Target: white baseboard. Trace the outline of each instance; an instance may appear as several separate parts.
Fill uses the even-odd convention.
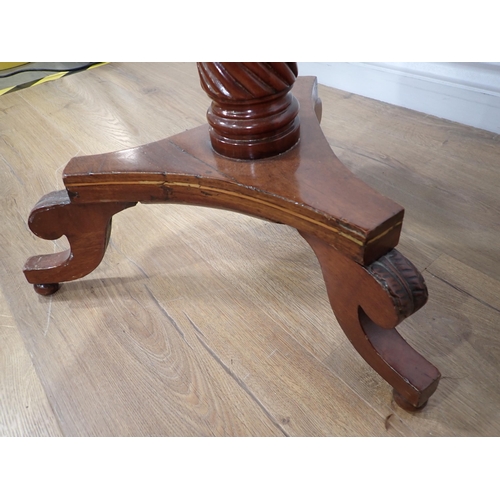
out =
[[[299,63],[299,75],[313,75],[318,77],[319,83],[346,91],[468,125],[500,134],[500,63]]]

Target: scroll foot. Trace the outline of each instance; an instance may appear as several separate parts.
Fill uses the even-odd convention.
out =
[[[50,240],[55,240],[65,235],[69,241],[70,249],[54,254],[34,256],[28,259],[24,267],[24,273],[27,280],[35,286],[35,291],[41,295],[49,295],[55,293],[59,288],[59,282],[70,281],[83,277],[93,271],[101,262],[107,247],[111,230],[111,220],[113,215],[122,210],[136,204],[128,202],[78,203],[72,203],[66,191],[57,191],[46,195],[37,204],[32,211],[29,218],[29,226],[33,233],[42,238]]]
[[[316,253],[322,269],[331,305],[339,324],[355,348],[368,364],[393,387],[396,403],[404,409],[410,411],[422,408],[436,389],[441,375],[435,367],[409,345],[398,333],[395,326],[422,307],[427,302],[427,291],[423,278],[413,265],[396,250],[392,250],[387,254],[368,266],[359,265],[345,256],[323,241],[309,234],[301,233]]]

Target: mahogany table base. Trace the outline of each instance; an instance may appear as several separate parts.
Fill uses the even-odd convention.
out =
[[[25,276],[39,294],[49,295],[57,291],[61,282],[76,280],[92,272],[102,260],[109,240],[113,215],[138,203],[183,203],[231,210],[295,227],[313,249],[320,263],[333,311],[341,327],[355,348],[371,367],[393,387],[395,402],[408,411],[422,408],[436,389],[440,378],[440,372],[408,344],[394,329],[399,323],[422,307],[427,299],[427,290],[421,275],[411,263],[395,249],[399,239],[404,209],[361,182],[333,154],[320,128],[321,103],[317,96],[316,79],[308,77],[297,79],[293,93],[300,104],[300,141],[285,153],[268,158],[242,161],[228,158],[215,152],[210,144],[208,124],[157,142],[119,152],[74,158],[66,166],[63,176],[66,189],[48,194],[37,203],[29,217],[29,227],[38,237],[54,240],[66,234],[71,248],[61,253],[30,257],[24,267]]]

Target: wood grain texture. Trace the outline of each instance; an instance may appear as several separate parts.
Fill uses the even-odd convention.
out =
[[[335,153],[357,176],[407,209],[399,248],[423,273],[430,293],[427,305],[399,326],[400,334],[443,372],[442,384],[419,415],[410,415],[395,406],[386,383],[359,357],[341,331],[331,311],[318,262],[307,244],[293,229],[229,212],[183,206],[137,206],[115,216],[113,234],[104,260],[96,271],[81,281],[65,284],[56,296],[35,298],[21,271],[27,256],[66,248],[65,241],[43,241],[33,236],[25,224],[31,208],[44,193],[62,188],[61,170],[71,157],[138,146],[203,124],[209,101],[199,87],[195,64],[113,64],[0,97],[0,199],[3,227],[0,249],[0,282],[7,305],[8,325],[16,327],[23,341],[2,340],[5,394],[27,394],[33,387],[40,405],[29,418],[14,403],[3,407],[0,417],[8,435],[242,435],[291,435],[498,436],[500,356],[498,346],[500,279],[497,187],[500,183],[498,136],[323,87],[319,88],[323,104],[322,128]],[[27,370],[28,355],[35,369]]]
[[[62,435],[59,425],[43,387],[35,371],[29,351],[25,347],[18,325],[3,293],[0,296],[0,415],[0,436],[5,437],[52,436],[58,436]]]
[[[436,118],[339,91],[331,104],[338,114],[338,122],[332,114],[325,114],[322,123],[330,144],[342,162],[363,180],[405,207],[405,225],[409,246],[402,237],[400,250],[420,269],[427,266],[443,252],[496,279],[500,279],[497,254],[500,204],[495,186],[498,186],[498,160],[500,140],[498,135]],[[382,151],[379,144],[385,141],[390,142],[394,147]],[[419,230],[419,246],[412,234],[412,228]],[[435,231],[426,230],[431,223]],[[364,106],[355,106],[362,101]],[[414,257],[419,252],[423,257]],[[352,113],[345,113],[348,108]]]
[[[11,232],[25,232],[26,226],[23,217],[23,193],[30,192],[30,177],[27,168],[18,168],[19,162],[27,160],[36,149],[43,150],[43,141],[37,141],[37,136],[27,129],[25,137],[16,138],[16,132],[22,125],[23,117],[32,116],[29,109],[25,109],[17,98],[11,98],[11,120],[0,119],[0,204],[2,233],[0,237],[0,427],[0,436],[58,436],[62,435],[57,418],[34,366],[33,359],[35,352],[27,348],[23,339],[25,308],[18,309],[20,293],[22,289],[15,270],[22,257],[15,247],[21,242]],[[51,310],[45,304],[36,304],[34,308],[39,319],[38,327],[42,332]],[[62,152],[56,146],[52,152],[56,156]],[[47,250],[55,248],[53,242],[46,242],[48,246]],[[4,116],[5,111],[0,101],[0,115]],[[50,182],[43,180],[41,186],[49,186]],[[30,237],[24,244],[29,247]]]

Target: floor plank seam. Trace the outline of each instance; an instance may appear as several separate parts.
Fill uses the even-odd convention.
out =
[[[151,291],[147,285],[144,286],[151,298],[162,313],[168,320],[189,348],[194,351],[193,347],[188,342],[184,333],[180,327],[175,320],[161,304],[159,301]]]
[[[386,415],[374,407],[357,393],[343,378],[324,363],[322,359],[317,356],[306,347],[290,333],[286,330],[286,334],[294,340],[300,346],[302,350],[313,358],[317,363],[326,368],[331,375],[341,382],[357,397],[377,414],[381,416],[381,421],[385,422]],[[265,310],[263,310],[264,314],[279,327],[283,327]],[[243,293],[247,292],[249,287],[238,282],[238,288],[240,288]],[[212,263],[204,259],[204,260],[216,273],[220,274],[220,273],[212,264]],[[197,328],[188,316],[188,319],[199,334],[203,335],[201,331]],[[197,252],[196,249],[193,249],[202,259],[203,255]],[[227,368],[229,374],[234,378],[233,374]],[[408,428],[411,432],[415,433],[409,426]],[[222,362],[217,359],[220,364]],[[278,425],[282,431],[281,426]],[[225,277],[223,273],[221,274]]]
[[[34,361],[35,356],[33,352],[29,349],[23,335],[21,333],[21,338],[25,348],[28,353],[35,375],[39,382],[43,392],[45,398],[49,407],[54,420],[57,426],[60,436],[65,437],[66,435],[63,429],[62,423],[62,419],[58,413],[47,390],[44,380],[40,375],[38,370],[37,365]],[[29,437],[35,437],[34,435]]]
[[[242,380],[224,363],[203,339],[205,337],[201,331],[188,315],[184,312],[186,317],[194,329],[195,335],[198,340],[203,347],[210,355],[222,368],[248,395],[261,409],[270,420],[286,437],[290,437],[290,436],[265,406]]]
[[[424,272],[428,272],[427,270],[437,261],[442,257],[446,255],[445,253],[440,253],[440,254],[421,270],[420,271],[422,275]],[[429,274],[431,274],[430,272]]]
[[[125,258],[127,260],[136,268],[137,268],[144,277],[149,279],[150,278],[146,271],[136,262],[132,259],[126,254],[120,250],[114,242],[113,238],[111,237],[110,239],[109,246],[114,250],[121,256]],[[148,292],[150,292],[148,288]]]
[[[458,291],[470,297],[478,302],[483,305],[491,309],[496,312],[500,313],[500,309],[497,308],[470,293],[455,285],[449,282],[445,279],[441,277],[436,275],[429,271],[426,272],[430,274],[430,275],[449,286]]]
[[[321,365],[325,367],[328,371],[330,373],[343,383],[343,384],[365,404],[374,411],[374,413],[380,416],[386,430],[389,430],[387,425],[389,417],[391,417],[394,412],[394,408],[392,406],[394,402],[393,397],[391,400],[391,407],[385,406],[385,405],[378,408],[374,406],[357,392],[349,383],[337,374],[325,363],[321,360],[318,360]],[[397,417],[402,424],[411,432],[416,436],[418,436],[413,429],[398,415]],[[388,409],[391,415],[387,416],[383,413],[382,409]]]

